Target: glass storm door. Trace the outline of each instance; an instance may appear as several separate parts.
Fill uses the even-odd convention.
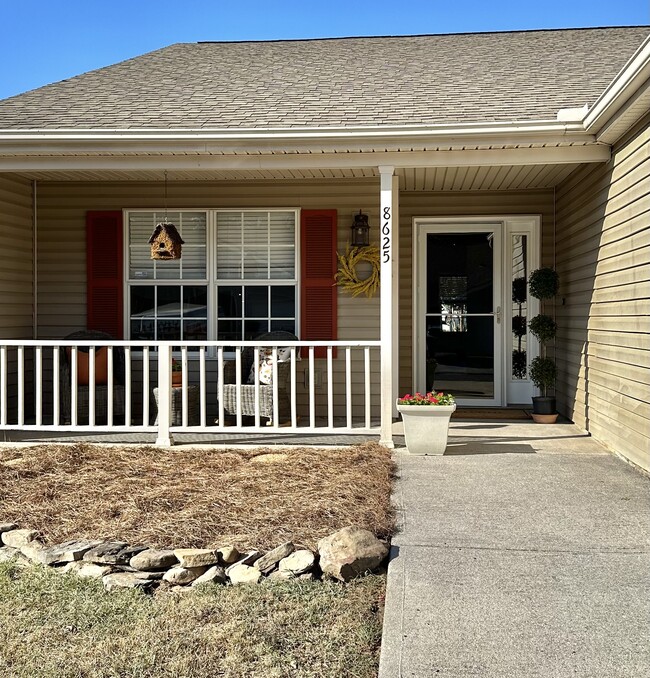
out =
[[[419,322],[420,326],[419,389],[451,392],[461,406],[501,406],[503,395],[502,355],[503,330],[501,300],[501,229],[496,226],[471,225],[423,226],[418,236],[419,270]]]

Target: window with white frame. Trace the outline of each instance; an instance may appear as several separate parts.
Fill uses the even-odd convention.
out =
[[[162,211],[138,211],[126,212],[127,236],[127,297],[130,338],[147,340],[206,339],[232,340],[251,339],[264,332],[278,330],[296,332],[297,280],[296,251],[297,210],[229,210],[168,212],[167,221],[175,225],[184,241],[181,260],[151,261],[148,240],[156,224],[164,220]]]

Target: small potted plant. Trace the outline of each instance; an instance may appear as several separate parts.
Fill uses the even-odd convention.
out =
[[[397,408],[403,418],[406,444],[409,453],[415,455],[442,455],[447,447],[448,433],[450,418],[456,408],[455,400],[451,394],[430,392],[425,394],[417,393],[413,395],[409,394],[397,399]]]
[[[533,397],[533,418],[536,423],[555,423],[558,415],[556,411],[556,400],[554,396],[549,396],[547,391],[555,386],[556,376],[556,367],[555,363],[551,358],[539,356],[532,361],[530,371],[530,377],[535,386],[543,392],[544,395]]]
[[[534,385],[542,391],[542,395],[533,397],[533,418],[536,423],[553,423],[557,420],[556,399],[554,395],[549,395],[549,390],[555,386],[557,369],[554,360],[546,355],[546,345],[555,338],[557,331],[557,325],[551,316],[542,313],[531,319],[528,324],[529,331],[539,340],[541,347],[541,355],[532,361],[530,369],[530,378]],[[529,279],[530,294],[540,300],[551,299],[556,295],[559,288],[559,278],[557,273],[553,268],[545,267],[536,270],[531,273]]]
[[[178,387],[182,386],[182,363],[176,359],[172,359],[171,372],[172,370],[172,387]]]

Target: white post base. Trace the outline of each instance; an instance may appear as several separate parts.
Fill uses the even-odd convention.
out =
[[[161,436],[156,439],[155,445],[158,447],[170,447],[174,445],[173,437],[170,433],[168,436]]]

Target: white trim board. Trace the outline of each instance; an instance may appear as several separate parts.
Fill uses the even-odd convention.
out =
[[[96,155],[78,155],[84,152],[83,148],[58,154],[31,149],[25,149],[17,155],[5,155],[9,150],[0,144],[0,172],[34,171],[117,170],[244,170],[374,168],[385,164],[396,168],[481,166],[486,165],[502,166],[511,165],[595,163],[610,161],[611,153],[610,146],[593,144],[587,145],[497,149],[491,148],[476,150],[376,151],[320,152],[295,152],[263,154],[250,153],[222,155],[224,147],[215,147],[213,155],[206,146],[199,152],[180,147],[173,152],[160,152],[156,155],[121,155],[121,149],[99,151]]]
[[[427,249],[418,247],[420,235],[430,232],[463,232],[468,233],[494,230],[498,251],[495,260],[495,273],[499,270],[499,277],[494,280],[495,309],[501,305],[502,323],[495,324],[495,389],[494,398],[460,404],[491,407],[526,402],[535,394],[530,380],[512,380],[510,373],[511,337],[512,309],[508,303],[511,273],[507,266],[509,249],[512,235],[523,234],[528,235],[528,272],[540,266],[541,234],[541,215],[491,215],[477,216],[473,215],[465,217],[414,217],[412,228],[413,255],[412,262],[413,271],[412,349],[413,353],[412,382],[416,390],[428,390],[423,382],[424,371],[423,367],[422,327],[424,296],[420,282]],[[529,333],[527,364],[539,353],[539,343]],[[539,312],[539,302],[531,298],[529,302],[528,318]],[[502,374],[502,379],[496,379],[497,374]]]

